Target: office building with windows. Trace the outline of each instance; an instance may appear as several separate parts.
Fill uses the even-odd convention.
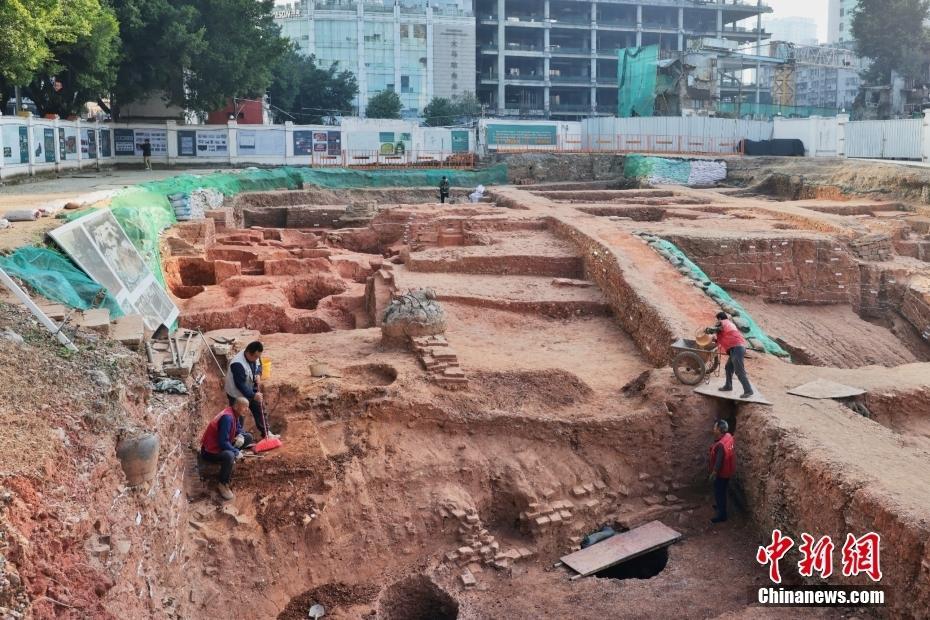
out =
[[[295,42],[301,53],[315,56],[319,64],[326,66],[334,62],[356,75],[359,87],[357,106],[359,114],[363,114],[369,99],[383,90],[393,90],[400,96],[405,116],[415,116],[434,96],[452,98],[475,90],[475,19],[472,11],[450,2],[433,6],[425,2],[406,4],[301,0],[297,3],[280,4],[275,7],[275,21],[281,27],[283,35]]]

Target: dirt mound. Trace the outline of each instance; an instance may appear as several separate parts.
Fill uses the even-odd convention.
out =
[[[319,604],[325,607],[328,613],[333,609],[368,604],[374,601],[380,589],[376,584],[349,584],[341,582],[327,583],[307,591],[291,599],[283,611],[277,616],[277,620],[306,620],[309,608],[315,604]]]
[[[499,409],[511,409],[526,406],[566,407],[586,401],[593,393],[592,389],[578,377],[563,370],[554,369],[542,371],[479,372],[474,373],[474,384],[479,387],[481,400],[491,407]]]

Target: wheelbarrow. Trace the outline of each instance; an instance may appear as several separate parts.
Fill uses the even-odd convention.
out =
[[[677,353],[672,361],[673,372],[678,380],[685,385],[694,386],[703,382],[708,375],[713,373],[720,367],[720,357],[715,342],[701,330],[695,335],[695,339],[678,339],[671,346]]]

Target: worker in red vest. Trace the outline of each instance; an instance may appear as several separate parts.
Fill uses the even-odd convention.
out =
[[[206,461],[221,464],[217,490],[224,500],[231,500],[235,497],[229,487],[235,462],[243,457],[243,449],[251,446],[254,442],[250,434],[242,430],[242,423],[245,415],[249,410],[249,400],[244,397],[238,397],[233,405],[224,409],[212,419],[203,433],[201,441],[201,457]]]
[[[721,312],[716,315],[717,321],[716,325],[705,330],[706,334],[715,334],[719,353],[729,356],[725,367],[726,381],[719,391],[726,392],[733,390],[732,380],[735,373],[743,388],[743,393],[739,398],[744,399],[750,398],[754,393],[745,370],[745,358],[747,342],[738,328],[729,318],[725,312]]]
[[[734,438],[729,432],[729,424],[724,420],[716,420],[714,428],[715,443],[710,447],[709,462],[710,475],[709,480],[713,483],[717,514],[712,520],[713,524],[727,521],[727,496],[729,483],[735,472],[735,451]]]

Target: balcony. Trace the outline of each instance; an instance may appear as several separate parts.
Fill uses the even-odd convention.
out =
[[[586,86],[591,85],[591,80],[590,76],[580,75],[573,76],[559,75],[549,76],[549,81],[554,84],[576,84]]]
[[[486,43],[479,45],[479,50],[484,53],[498,53],[498,47],[496,43]]]
[[[510,26],[533,27],[543,28],[546,24],[544,17],[540,14],[530,14],[528,15],[507,15],[504,21],[506,25]]]
[[[635,20],[623,20],[599,19],[596,23],[596,27],[599,29],[610,29],[633,30],[637,29],[637,24]]]
[[[591,52],[590,48],[579,48],[567,47],[556,45],[551,45],[548,50],[551,55],[556,56],[590,56]]]
[[[509,83],[530,81],[528,82],[537,82],[541,84],[544,80],[543,75],[515,75],[509,74],[505,76],[505,81]]]
[[[598,86],[615,86],[618,84],[618,80],[617,76],[602,75],[598,75],[595,80]]]
[[[507,41],[505,52],[535,52],[540,53],[544,50],[542,45],[513,42]]]
[[[592,23],[591,17],[567,17],[549,18],[550,27],[555,28],[563,27],[566,28],[590,28]]]

